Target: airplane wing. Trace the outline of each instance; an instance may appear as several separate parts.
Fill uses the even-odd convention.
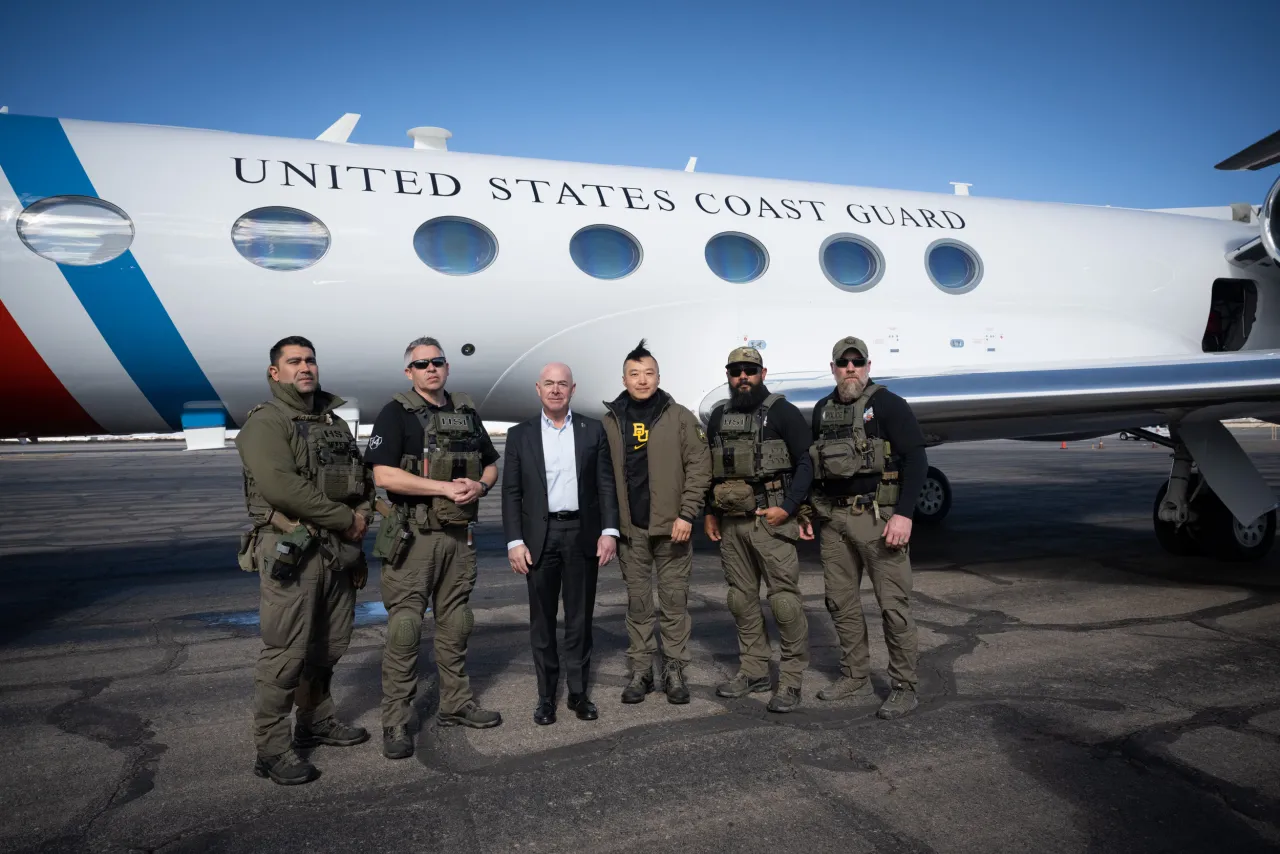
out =
[[[1027,366],[1023,368],[875,377],[910,403],[930,443],[998,438],[1056,438],[1069,435],[1097,436],[1124,429],[1179,420],[1190,412],[1212,407],[1219,418],[1273,416],[1280,412],[1280,350],[1204,354],[1141,362]],[[830,373],[779,375],[770,374],[767,385],[807,412],[834,387]],[[706,396],[700,409],[704,419],[715,404],[729,395],[725,385]]]

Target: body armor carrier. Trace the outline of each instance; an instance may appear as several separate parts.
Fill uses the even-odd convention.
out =
[[[769,394],[753,414],[721,410],[718,430],[711,438],[713,477],[716,483],[713,489],[713,502],[719,510],[730,513],[752,513],[757,509],[781,505],[793,463],[785,441],[779,439],[763,440],[763,432],[769,410],[783,395]]]
[[[356,440],[345,423],[334,419],[330,413],[315,415],[304,415],[272,400],[251,410],[250,415],[262,406],[275,405],[289,416],[294,425],[297,435],[307,446],[307,461],[299,473],[311,482],[330,500],[349,505],[357,503],[365,498],[367,485],[366,470]],[[247,468],[244,472],[244,488],[247,507],[257,526],[265,526],[274,510],[259,493]]]
[[[810,448],[816,479],[822,482],[847,479],[868,475],[879,475],[881,480],[875,491],[874,502],[881,506],[894,506],[899,494],[898,472],[887,470],[891,455],[891,446],[887,439],[867,436],[865,414],[869,400],[884,387],[870,382],[857,400],[851,405],[839,403],[837,398],[831,398],[823,408],[819,428],[819,437]]]
[[[249,416],[264,406],[275,405],[291,419],[297,436],[306,446],[306,460],[299,472],[329,499],[352,507],[366,498],[367,474],[356,440],[345,423],[334,419],[331,413],[304,415],[275,400],[253,407]],[[243,485],[247,509],[253,521],[253,528],[241,535],[238,562],[242,570],[267,572],[278,581],[289,581],[296,577],[302,559],[323,539],[334,543],[333,552],[338,555],[339,568],[351,568],[341,563],[347,557],[331,532],[321,531],[311,524],[295,522],[271,506],[258,489],[247,467],[243,472]],[[265,566],[258,566],[255,553],[258,531],[271,526],[282,534],[275,554],[267,556]]]
[[[424,446],[420,455],[408,454],[402,457],[401,468],[413,474],[434,480],[449,481],[461,477],[479,481],[483,470],[481,455],[482,441],[481,423],[474,404],[468,395],[459,392],[450,394],[455,412],[441,412],[404,393],[397,394],[394,399],[419,419],[424,431]],[[478,500],[461,506],[441,495],[424,499],[413,507],[413,520],[421,531],[438,530],[446,526],[467,525],[476,519],[478,512]]]

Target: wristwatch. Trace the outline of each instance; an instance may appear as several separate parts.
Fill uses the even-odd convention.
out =
[[[481,480],[482,481],[478,481],[483,488],[482,497],[487,495],[491,488],[490,485]]]

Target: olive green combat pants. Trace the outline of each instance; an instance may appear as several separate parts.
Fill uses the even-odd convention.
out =
[[[751,516],[739,517],[725,516],[720,519],[721,540],[720,549],[722,566],[728,586],[727,605],[735,620],[738,631],[741,673],[752,679],[767,677],[771,652],[760,603],[759,587],[763,578],[780,639],[779,687],[800,688],[803,673],[809,662],[807,619],[799,592],[799,564],[795,544],[798,537],[798,524],[794,518],[775,528],[761,517]]]
[[[628,591],[628,606],[625,620],[629,642],[627,655],[632,672],[640,673],[649,672],[658,647],[654,634],[654,579],[656,574],[658,598],[661,614],[658,620],[664,657],[686,663],[692,659],[687,647],[692,627],[687,605],[689,582],[692,566],[691,542],[673,543],[669,536],[651,536],[639,534],[619,543],[619,558],[623,579]]]
[[[326,569],[316,548],[303,560],[296,579],[284,582],[272,579],[267,571],[260,572],[260,623],[263,646],[255,668],[254,739],[259,756],[276,756],[291,747],[290,714],[296,705],[297,723],[310,726],[333,717],[336,710],[330,691],[333,668],[349,646],[353,626],[356,595],[349,572]],[[256,544],[257,566],[263,567],[263,556],[274,554],[279,535],[262,531]]]
[[[821,529],[821,553],[824,577],[826,606],[832,617],[841,648],[841,669],[844,675],[857,679],[867,677],[870,670],[868,636],[860,595],[863,574],[869,575],[882,615],[883,630],[889,658],[888,673],[891,679],[914,686],[916,682],[917,632],[908,601],[913,587],[908,549],[892,549],[882,539],[886,521],[877,518],[870,508],[855,513],[850,507],[832,507],[830,520],[823,523]],[[883,516],[892,515],[892,508],[880,508]]]
[[[383,696],[381,711],[383,727],[407,725],[417,688],[422,622],[428,604],[432,605],[436,625],[434,647],[439,679],[440,713],[455,714],[473,698],[465,668],[465,653],[475,620],[468,601],[476,580],[477,567],[474,546],[468,545],[465,525],[427,533],[417,533],[398,567],[382,566],[381,589],[388,620],[382,667]]]

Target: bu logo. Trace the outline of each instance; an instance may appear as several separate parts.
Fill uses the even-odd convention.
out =
[[[634,449],[638,449],[647,443],[649,435],[649,429],[642,423],[637,422],[633,424],[633,436],[637,443]]]

